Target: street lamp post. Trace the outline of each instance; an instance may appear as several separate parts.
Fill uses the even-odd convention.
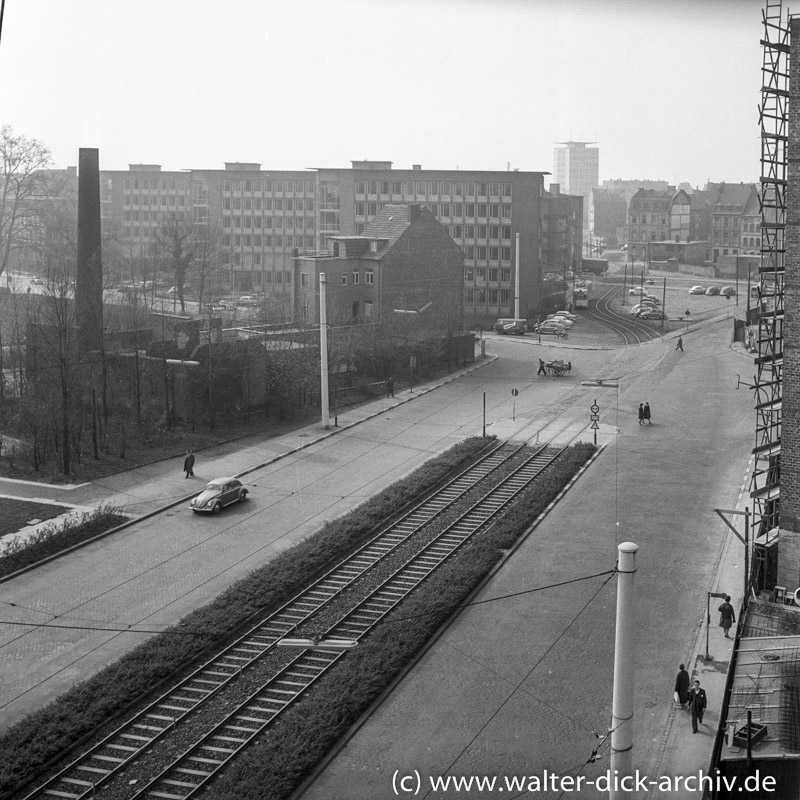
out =
[[[723,592],[721,593],[707,592],[707,613],[706,636],[706,651],[704,657],[706,661],[712,660],[712,657],[709,653],[709,638],[710,616],[710,600],[712,597],[717,598],[725,598],[727,595]]]

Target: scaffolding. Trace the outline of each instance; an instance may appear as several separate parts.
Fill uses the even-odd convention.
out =
[[[756,297],[748,297],[748,321],[757,322],[758,355],[755,359],[757,371],[755,383],[756,441],[750,491],[753,504],[754,533],[758,537],[777,527],[780,496],[780,462],[784,309],[784,294],[789,83],[789,26],[783,15],[782,0],[767,0],[762,15],[764,29],[761,102],[759,109],[761,136],[760,210],[761,214],[761,259]]]

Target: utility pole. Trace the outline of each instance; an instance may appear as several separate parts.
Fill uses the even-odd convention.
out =
[[[520,319],[520,310],[519,306],[520,302],[520,234],[518,231],[515,236],[516,246],[515,279],[515,302],[514,319]]]
[[[610,800],[630,800],[632,793],[631,789],[626,790],[618,784],[625,777],[629,778],[624,782],[627,787],[633,774],[633,712],[634,690],[634,579],[636,571],[636,554],[639,546],[632,542],[624,542],[618,545],[616,628],[612,710],[610,769],[615,778],[609,792]]]
[[[325,273],[320,273],[319,277],[320,297],[320,302],[319,325],[320,329],[321,395],[322,423],[323,429],[328,430],[330,426],[329,417],[328,386],[328,369],[327,336],[326,291],[326,278]]]

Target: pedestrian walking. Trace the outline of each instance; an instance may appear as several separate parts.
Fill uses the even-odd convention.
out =
[[[690,677],[683,663],[681,663],[676,678],[674,692],[674,697],[675,701],[683,710],[688,710],[688,706],[690,682]]]
[[[682,336],[679,336],[676,346],[676,351],[679,350],[684,353],[682,338]]]
[[[648,423],[646,424],[651,424],[651,412],[649,402],[646,402],[644,406],[644,420]]]
[[[390,376],[387,381],[386,385],[387,391],[387,398],[394,397],[394,378]]]
[[[640,403],[640,405],[638,411],[638,421],[639,425],[643,425],[644,423],[645,418],[644,413],[644,405]]]
[[[184,462],[183,469],[186,474],[186,478],[194,476],[193,468],[195,461],[195,456],[192,450],[188,450],[185,457]]]
[[[725,600],[718,608],[720,615],[719,625],[723,628],[725,637],[730,638],[728,631],[735,620],[734,610],[730,602],[731,597],[726,595]]]
[[[707,697],[704,689],[700,688],[700,680],[695,680],[694,685],[689,694],[688,702],[692,715],[692,725],[693,733],[698,733],[698,722],[702,725],[704,712],[707,705]]]
[[[542,374],[545,375],[547,374],[545,366],[545,363],[543,359],[539,359],[539,368],[537,372],[537,376]]]

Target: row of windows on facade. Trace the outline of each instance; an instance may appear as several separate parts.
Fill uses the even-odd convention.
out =
[[[719,231],[714,231],[713,236],[713,243],[718,244],[725,244],[755,247],[761,247],[761,238],[757,237],[739,236],[739,232]]]
[[[341,272],[341,281],[342,285],[349,285],[347,284],[358,285],[361,283],[361,270],[354,270],[350,273],[346,272]],[[364,283],[368,285],[374,285],[374,271],[369,269],[364,271]],[[301,288],[310,288],[310,283],[311,279],[309,273],[301,273]]]
[[[378,195],[413,198],[418,197],[433,196],[479,198],[489,199],[512,198],[512,184],[495,182],[431,181],[371,181],[357,180],[355,184],[355,196]]]
[[[223,193],[265,193],[269,194],[280,193],[290,193],[299,194],[315,192],[315,182],[299,180],[243,179],[223,179]]]
[[[438,219],[444,218],[448,219],[453,218],[470,220],[474,222],[479,219],[512,222],[512,208],[510,204],[460,203],[425,203],[426,208]],[[385,207],[386,203],[356,201],[355,206],[355,217],[372,217]]]
[[[247,272],[246,275],[252,279],[252,286],[259,287],[274,285],[275,286],[291,286],[292,280],[292,275],[291,271],[281,270],[276,271],[254,272]],[[231,273],[228,271],[223,271],[222,276],[222,282],[223,286],[227,287],[231,286]],[[236,276],[242,273],[237,271]]]
[[[648,220],[648,214],[643,214],[640,219],[635,215],[631,215],[630,220],[630,224],[636,224],[640,222],[642,224],[659,224],[663,225],[667,223],[666,215],[661,215],[651,214],[651,219]]]
[[[511,268],[483,268],[465,267],[465,280],[468,282],[485,282],[496,283],[499,281],[505,283],[511,283]]]
[[[469,305],[483,305],[487,303],[491,306],[501,305],[506,306],[510,303],[511,297],[511,289],[478,289],[464,288],[464,302]]]
[[[237,229],[242,230],[257,229],[288,228],[313,230],[315,227],[315,222],[314,217],[240,217],[223,216],[222,221],[222,225],[223,229]]]

